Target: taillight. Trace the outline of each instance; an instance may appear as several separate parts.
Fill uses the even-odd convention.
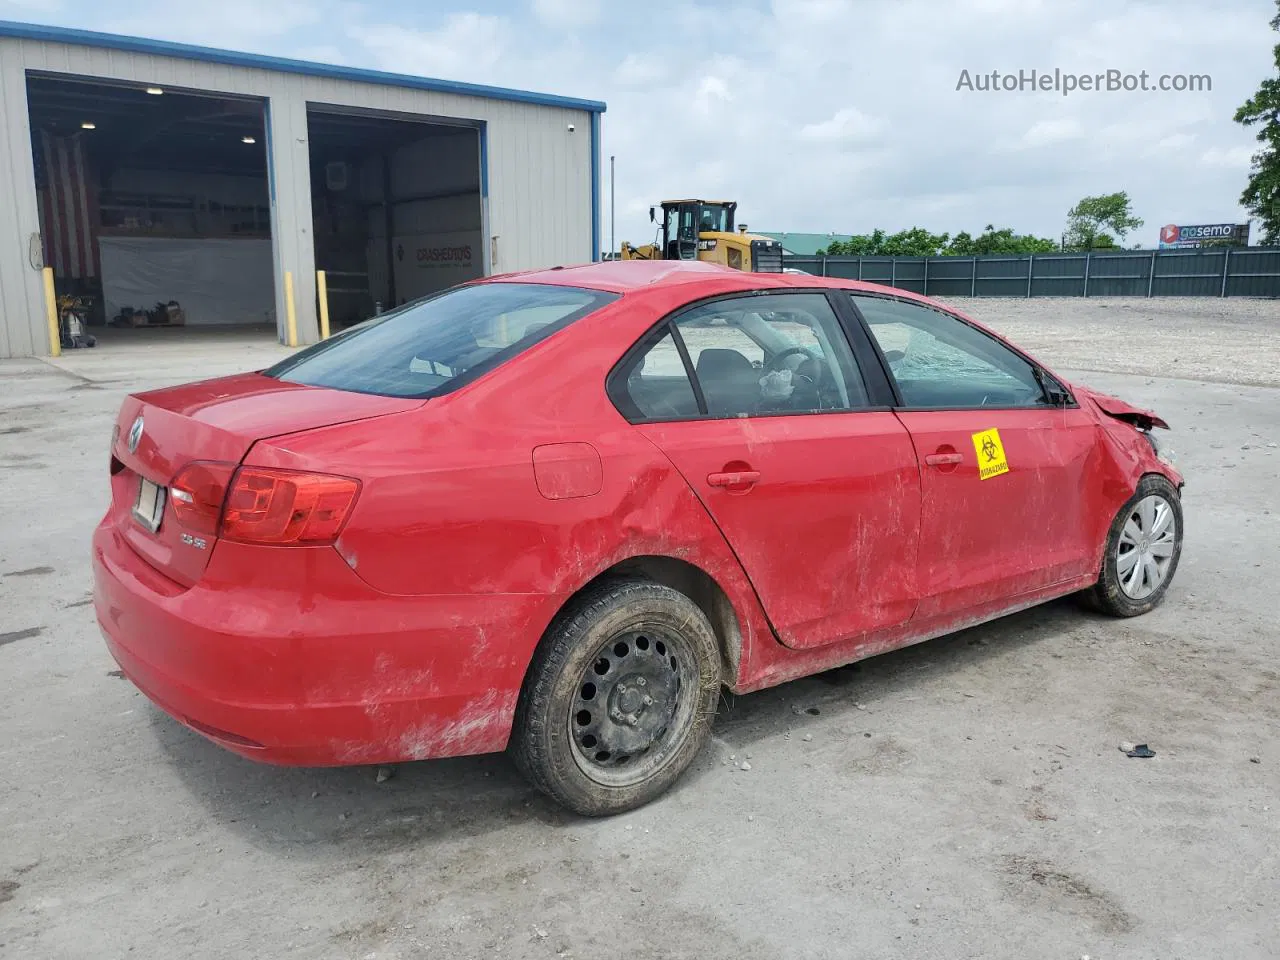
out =
[[[281,545],[294,544],[315,545],[334,542],[351,510],[359,489],[359,481],[343,477],[243,465],[235,474],[225,501],[220,532],[222,538],[252,543]]]
[[[114,476],[124,469],[124,465],[115,455],[115,451],[118,441],[120,433],[120,427],[117,421],[113,426],[109,451],[110,457],[110,475]]]
[[[175,515],[181,524],[192,532],[210,535],[216,534],[224,500],[235,468],[235,464],[213,461],[199,461],[186,465],[169,486],[169,498]]]

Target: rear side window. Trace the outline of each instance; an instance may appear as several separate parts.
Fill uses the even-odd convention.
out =
[[[446,392],[502,364],[544,338],[618,298],[616,294],[587,289],[536,284],[488,283],[456,288],[364,322],[300,352],[263,372],[284,381],[362,393],[401,397],[426,397]]]
[[[669,328],[665,327],[666,332],[648,349],[637,354],[625,368],[625,390],[621,391],[627,409],[623,412],[634,420],[677,420],[693,418],[699,415],[698,403],[680,353]]]

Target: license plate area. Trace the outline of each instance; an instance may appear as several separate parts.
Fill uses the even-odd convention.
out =
[[[144,478],[139,477],[139,488],[132,511],[132,515],[136,521],[154,534],[159,528],[163,515],[166,489]]]

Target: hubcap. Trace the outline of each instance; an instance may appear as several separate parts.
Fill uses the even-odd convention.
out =
[[[1119,584],[1124,594],[1134,600],[1144,599],[1152,595],[1164,582],[1168,575],[1177,542],[1177,522],[1170,504],[1162,497],[1151,494],[1135,504],[1122,529],[1116,556]]]
[[[576,762],[594,781],[623,787],[647,778],[674,751],[692,717],[689,692],[696,686],[696,677],[689,676],[695,664],[683,640],[664,631],[644,629],[621,633],[602,646],[580,681],[569,711],[569,733]]]

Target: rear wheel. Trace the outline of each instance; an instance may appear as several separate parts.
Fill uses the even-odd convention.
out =
[[[629,580],[603,584],[584,595],[556,621],[536,653],[517,708],[510,754],[532,784],[580,815],[595,816],[617,813],[643,805],[667,790],[692,761],[708,737],[719,691],[718,654],[713,630],[699,607],[678,591],[649,581]]]
[[[1126,617],[1141,615],[1153,609],[1163,598],[1176,571],[1182,547],[1183,519],[1178,491],[1165,477],[1150,475],[1143,478],[1134,494],[1118,513],[1110,528],[1099,579],[1088,595],[1094,607],[1112,615]]]

